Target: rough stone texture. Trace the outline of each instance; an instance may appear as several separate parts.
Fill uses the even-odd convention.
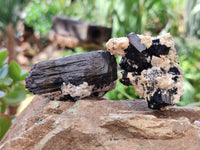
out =
[[[31,92],[35,94],[44,94],[50,95],[56,99],[65,99],[63,100],[70,99],[74,100],[81,99],[87,97],[102,97],[106,93],[111,90],[115,88],[117,77],[117,67],[116,58],[107,51],[101,50],[98,51],[90,52],[68,56],[40,62],[34,65],[30,71],[29,75],[26,78],[26,88]]]
[[[148,106],[153,109],[160,109],[166,106],[177,104],[180,100],[180,97],[184,91],[183,86],[183,72],[179,65],[178,61],[178,57],[174,46],[174,42],[172,37],[169,33],[167,34],[156,37],[157,38],[148,36],[138,35],[134,33],[130,33],[127,37],[115,38],[109,40],[106,45],[108,50],[113,54],[119,55],[123,56],[119,64],[122,70],[124,71],[119,74],[120,82],[127,86],[132,85],[134,89],[138,94],[140,98],[144,98],[148,101]]]
[[[191,150],[195,150],[199,149],[200,141],[200,128],[196,122],[199,122],[200,116],[200,108],[182,107],[171,107],[164,111],[153,110],[148,108],[146,102],[143,100],[133,100],[115,101],[103,100],[99,101],[89,100],[81,100],[76,102],[50,101],[37,95],[28,107],[22,112],[3,139],[2,139],[0,147],[1,150],[19,150],[23,149],[30,150],[47,150],[51,149],[62,150],[129,150],[135,150],[139,149],[145,150],[149,149],[156,150],[166,150],[170,149],[177,150],[184,149]]]

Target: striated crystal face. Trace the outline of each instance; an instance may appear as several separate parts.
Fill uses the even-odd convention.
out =
[[[35,94],[41,94],[46,96],[52,99],[63,100],[69,100],[67,99],[75,100],[82,99],[88,97],[102,97],[106,93],[111,90],[115,88],[116,84],[117,76],[117,65],[115,56],[111,55],[110,52],[103,50],[98,51],[90,52],[79,54],[69,56],[40,62],[34,65],[29,74],[26,78],[26,89]]]
[[[180,67],[177,60],[178,56],[174,47],[174,42],[172,37],[169,33],[158,37],[153,37],[138,35],[134,33],[130,33],[127,37],[128,42],[124,43],[118,39],[116,40],[111,39],[107,43],[107,49],[113,54],[123,54],[121,60],[119,64],[123,72],[119,73],[120,82],[127,86],[132,85],[135,90],[139,95],[140,97],[144,97],[147,101],[149,107],[155,109],[159,109],[166,106],[171,105],[178,103],[183,92],[183,72]],[[120,48],[120,53],[116,51],[120,45],[121,44],[126,48],[122,51]],[[111,43],[115,43],[115,47],[113,48]],[[126,41],[124,36],[123,41]]]

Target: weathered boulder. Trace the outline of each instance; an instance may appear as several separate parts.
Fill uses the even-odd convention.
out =
[[[198,125],[200,118],[200,108],[182,107],[170,107],[166,110],[150,110],[144,100],[133,100],[115,101],[103,100],[99,101],[90,99],[84,101],[80,100],[75,102],[51,101],[47,98],[36,96],[31,103],[20,115],[16,120],[0,143],[0,150],[7,150],[13,149],[18,150],[30,150],[47,150],[51,149],[62,150],[113,150],[113,149],[118,150],[152,149],[165,150],[171,149],[176,150],[182,149],[195,150],[199,149],[200,143],[200,128]]]

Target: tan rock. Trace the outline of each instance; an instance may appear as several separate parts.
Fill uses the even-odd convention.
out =
[[[0,143],[0,150],[20,150],[24,149],[29,150],[72,150],[134,150],[138,149],[147,150],[166,150],[170,149],[177,150],[184,149],[191,150],[195,150],[199,149],[200,141],[200,128],[196,122],[199,122],[200,118],[200,108],[182,107],[170,107],[166,110],[161,111],[149,109],[145,101],[143,100],[133,100],[115,101],[103,100],[99,101],[91,100],[80,100],[76,102],[50,101],[46,98],[36,96],[31,103],[20,115],[16,120]]]

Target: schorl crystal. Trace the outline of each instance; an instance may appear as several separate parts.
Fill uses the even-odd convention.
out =
[[[99,50],[100,51],[91,52],[80,54],[73,55],[61,58],[40,62],[34,65],[29,74],[26,78],[26,88],[31,92],[35,94],[40,94],[45,95],[53,99],[64,100],[70,99],[74,100],[81,99],[87,97],[101,97],[107,92],[115,88],[117,77],[117,65],[115,57],[107,51]]]
[[[179,65],[177,60],[178,56],[174,47],[174,42],[172,36],[169,34],[167,34],[154,38],[147,36],[139,35],[132,33],[127,36],[128,37],[114,38],[109,40],[106,45],[108,50],[113,54],[117,55],[122,54],[122,58],[119,65],[124,71],[119,74],[120,82],[127,86],[132,85],[135,90],[140,95],[138,96],[143,97],[147,100],[149,108],[156,109],[160,109],[160,108],[178,103],[183,92],[183,72]],[[116,51],[120,49],[120,52]],[[122,46],[124,48],[122,51]]]

